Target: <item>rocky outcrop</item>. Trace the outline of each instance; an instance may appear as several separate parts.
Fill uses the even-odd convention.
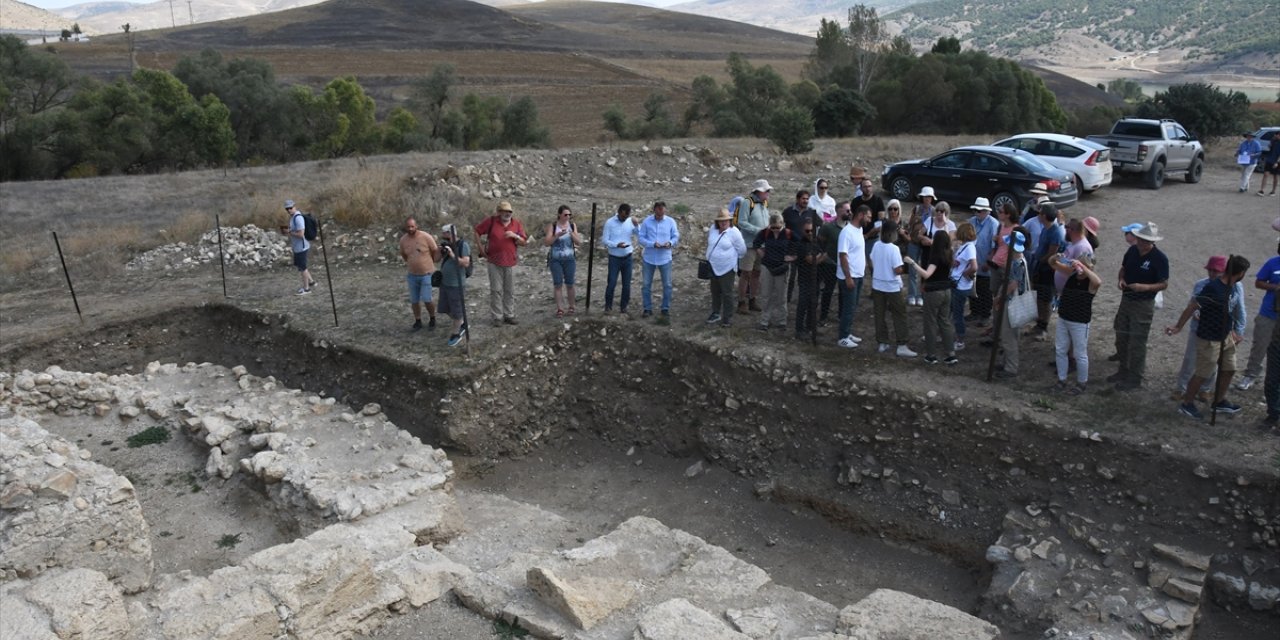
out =
[[[20,579],[0,584],[0,638],[19,640],[117,640],[128,637],[130,627],[122,594],[100,571],[81,569],[53,569],[31,579]]]
[[[8,577],[32,578],[49,569],[60,567],[94,569],[131,594],[150,586],[153,568],[149,530],[131,483],[112,470],[89,460],[89,453],[51,434],[32,421],[21,417],[0,418],[0,572]]]

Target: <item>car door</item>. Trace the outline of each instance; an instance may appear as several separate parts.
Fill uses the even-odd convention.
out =
[[[998,193],[1007,191],[1016,194],[1018,190],[1014,188],[1012,174],[1022,171],[1005,159],[995,154],[975,152],[970,160],[969,171],[965,192],[955,197],[957,202],[970,203],[977,197],[991,197]]]
[[[967,167],[970,157],[974,154],[967,150],[955,150],[937,156],[929,161],[928,166],[922,168],[919,178],[915,181],[917,190],[924,186],[933,186],[938,199],[951,201],[956,199],[966,180],[968,172]]]
[[[1166,171],[1172,171],[1183,170],[1189,165],[1190,159],[1188,155],[1189,144],[1186,139],[1188,135],[1179,126],[1167,122],[1163,127],[1167,145],[1167,158]]]

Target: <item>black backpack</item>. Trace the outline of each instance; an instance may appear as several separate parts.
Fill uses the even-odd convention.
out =
[[[315,217],[308,213],[299,212],[294,215],[298,215],[302,217],[304,222],[304,238],[308,241],[315,241],[318,236],[318,223]]]

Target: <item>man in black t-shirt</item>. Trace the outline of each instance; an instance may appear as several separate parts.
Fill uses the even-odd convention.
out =
[[[1132,232],[1137,242],[1125,252],[1118,276],[1118,287],[1123,293],[1114,321],[1116,350],[1120,370],[1106,379],[1116,384],[1116,391],[1130,391],[1141,387],[1145,371],[1147,343],[1153,318],[1156,293],[1167,288],[1169,269],[1167,257],[1155,245],[1161,240],[1155,223],[1149,222]]]
[[[869,219],[864,225],[863,230],[864,239],[869,252],[872,245],[878,239],[882,222],[886,216],[886,207],[882,198],[875,194],[874,185],[870,179],[864,179],[861,184],[861,195],[850,204],[854,210],[863,205],[869,206],[871,213]]]
[[[1210,280],[1188,304],[1176,325],[1165,329],[1167,335],[1176,335],[1198,310],[1199,318],[1196,333],[1196,369],[1186,388],[1178,412],[1200,420],[1203,416],[1195,405],[1195,396],[1201,385],[1217,370],[1218,375],[1212,411],[1226,413],[1239,413],[1241,407],[1226,400],[1226,393],[1235,370],[1235,346],[1244,338],[1232,331],[1233,322],[1229,312],[1230,294],[1235,285],[1243,279],[1249,267],[1249,261],[1241,256],[1232,256],[1228,259],[1226,272],[1218,278]]]
[[[803,237],[803,227],[806,222],[810,222],[815,231],[821,227],[822,223],[821,215],[809,206],[811,192],[805,189],[800,189],[796,194],[795,203],[783,210],[782,214],[785,227],[789,230],[792,237],[798,239]],[[796,263],[792,263],[787,288],[787,303],[792,301],[797,279]]]

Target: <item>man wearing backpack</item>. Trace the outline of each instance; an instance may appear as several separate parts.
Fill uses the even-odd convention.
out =
[[[300,273],[302,285],[297,291],[297,295],[309,294],[315,285],[315,281],[308,270],[308,255],[311,244],[306,236],[307,227],[303,212],[296,210],[294,200],[285,200],[285,209],[290,218],[288,225],[282,230],[289,236],[293,258],[293,264]]]
[[[753,246],[756,235],[768,225],[769,219],[768,201],[772,188],[765,179],[755,181],[751,194],[737,202],[737,208],[733,212],[737,226],[747,246]],[[761,257],[756,251],[750,251],[739,260],[738,313],[744,313],[748,310],[757,312],[762,310],[755,300],[760,287],[760,265]]]
[[[472,262],[470,246],[459,234],[455,224],[445,224],[442,229],[440,248],[442,262],[440,263],[441,280],[438,305],[440,312],[450,317],[453,322],[452,331],[447,342],[449,347],[457,346],[467,334],[468,328],[466,322],[464,292],[466,278],[470,276]]]

